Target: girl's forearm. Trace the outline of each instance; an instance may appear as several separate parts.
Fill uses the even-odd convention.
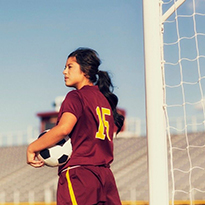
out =
[[[59,123],[49,131],[42,136],[38,139],[36,140],[28,146],[28,151],[31,152],[38,152],[46,148],[54,146],[57,143],[67,136],[71,132],[77,121],[77,119],[73,114],[69,113],[63,113]]]
[[[60,131],[60,129],[58,129],[58,126],[56,126],[49,131],[39,138],[37,139],[28,146],[28,150],[30,150],[32,152],[38,152],[46,148],[54,146],[55,144],[62,140],[65,136],[66,135],[63,135]]]

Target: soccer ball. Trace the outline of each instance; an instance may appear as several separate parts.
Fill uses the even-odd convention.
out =
[[[37,155],[37,157],[38,159],[43,161],[47,166],[52,167],[60,166],[64,164],[69,160],[72,150],[72,146],[70,140],[70,139],[68,136],[66,137],[54,146],[50,148],[46,148],[46,149],[40,151]],[[49,131],[50,130],[47,130],[43,132],[37,137],[39,138],[45,134],[45,133]]]

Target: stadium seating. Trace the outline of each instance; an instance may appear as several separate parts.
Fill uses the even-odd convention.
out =
[[[26,164],[26,146],[0,147],[0,161],[1,165],[0,172],[0,202],[3,195],[6,202],[20,201],[21,202],[27,202],[31,199],[31,195],[33,196],[33,200],[38,201],[45,201],[46,191],[49,190],[51,195],[51,200],[54,201],[55,199],[57,177],[57,168],[51,168],[44,166],[43,168],[35,169]],[[119,191],[121,200],[125,201],[132,200],[148,201],[148,188],[147,165],[147,141],[146,137],[120,138],[114,138],[114,160],[111,166],[111,168],[114,173]],[[188,192],[190,187],[189,181],[190,167],[198,167],[199,166],[205,170],[205,160],[203,160],[205,153],[205,148],[197,148],[192,146],[205,145],[205,138],[203,137],[203,133],[188,134],[189,141],[189,145],[184,137],[179,135],[172,136],[173,166],[178,169],[184,170],[187,174],[177,170],[174,171],[175,177],[175,189],[179,189]],[[205,186],[204,182],[205,178],[204,170],[197,168],[192,169],[193,176],[192,179],[192,185],[199,189],[205,190]],[[176,192],[174,197],[178,200],[188,200],[188,195],[183,192]],[[200,200],[205,199],[205,195],[201,192],[195,192],[195,200],[199,199]],[[172,188],[170,182],[170,197]],[[187,152],[187,147],[190,145],[189,152]],[[169,173],[169,178],[171,182],[171,173]],[[175,148],[176,147],[182,148],[180,150]],[[190,163],[189,157],[191,160],[191,166]],[[170,168],[170,162],[169,164],[169,170]]]
[[[52,179],[57,177],[57,168],[51,168],[45,167],[37,169],[31,167],[26,164],[26,146],[17,146],[15,147],[4,147],[0,148],[1,163],[0,176],[0,193],[5,193],[6,195],[5,197],[7,202],[12,202],[14,199],[14,194],[16,193],[20,194],[19,199],[21,201],[28,201],[29,191],[34,191],[35,195],[35,200],[40,201],[44,201],[44,185],[48,183]]]

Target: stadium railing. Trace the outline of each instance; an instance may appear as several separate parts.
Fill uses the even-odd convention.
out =
[[[15,131],[4,133],[0,133],[0,147],[9,146],[13,146],[26,145],[36,139],[39,134],[39,128],[30,126],[21,131]],[[119,137],[127,138],[134,137],[146,136],[145,125],[145,121],[141,120],[142,119],[131,117],[127,117],[125,123],[125,130],[117,135]],[[175,125],[179,130],[181,127],[183,122],[183,118],[182,117],[179,117],[175,118],[169,118],[173,125]],[[192,122],[196,122],[200,120],[201,120],[202,116],[192,116],[187,119],[187,123],[191,124],[195,124]],[[189,132],[195,132],[196,130],[196,126],[191,126]],[[176,129],[175,133],[171,133],[173,134],[177,134],[177,130]]]

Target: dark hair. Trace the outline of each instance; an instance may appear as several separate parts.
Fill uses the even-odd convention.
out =
[[[98,54],[95,50],[88,48],[78,48],[78,49],[72,52],[68,57],[75,57],[77,62],[80,66],[80,67],[83,73],[84,72],[86,77],[93,83],[98,86],[101,92],[106,98],[111,106],[114,118],[115,124],[117,127],[117,134],[121,129],[123,125],[124,119],[124,117],[120,114],[118,113],[116,108],[118,103],[118,99],[116,95],[113,92],[114,88],[109,75],[106,71],[100,71],[98,68],[101,63]]]

